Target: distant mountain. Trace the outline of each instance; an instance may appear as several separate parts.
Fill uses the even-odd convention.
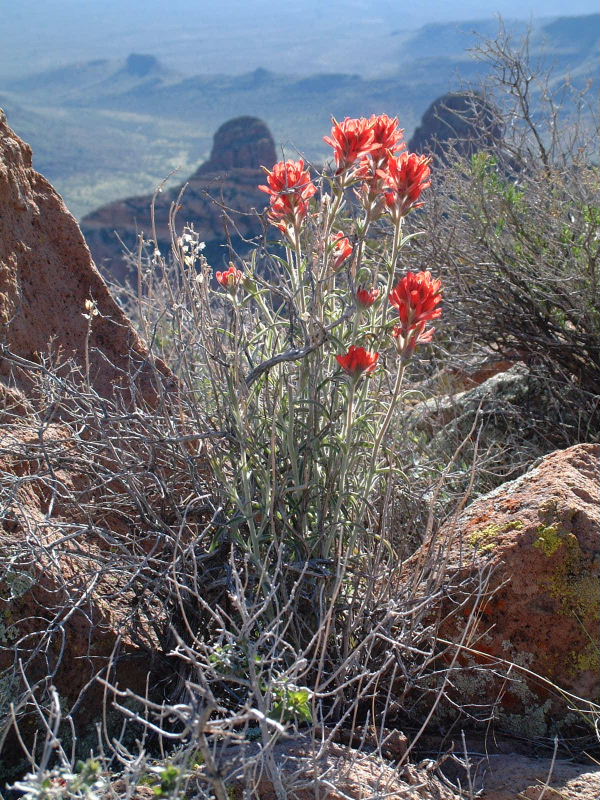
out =
[[[444,24],[500,15],[505,19],[538,20],[564,14],[577,15],[597,12],[597,0],[571,0],[567,7],[562,0],[494,0],[493,4],[474,0],[455,0],[451,3],[438,0],[401,3],[396,0],[305,0],[294,2],[275,0],[88,0],[6,0],[0,4],[0,75],[17,76],[71,63],[103,58],[118,59],[131,52],[152,52],[170,67],[185,73],[240,74],[262,66],[276,72],[291,73],[330,72],[353,72],[376,77],[395,70],[394,54],[398,39],[432,21]]]
[[[154,197],[155,222],[159,248],[167,253],[170,246],[169,220],[171,206],[181,196],[181,207],[177,219],[181,227],[190,221],[206,245],[205,253],[213,266],[218,266],[227,258],[224,209],[233,221],[228,227],[231,243],[240,251],[248,249],[243,239],[261,234],[262,226],[254,210],[263,210],[268,198],[257,187],[266,177],[260,165],[276,162],[275,144],[267,126],[259,119],[252,117],[239,117],[226,122],[215,134],[210,157],[183,183]],[[153,195],[132,197],[111,203],[84,217],[81,226],[96,263],[106,276],[122,284],[135,280],[136,276],[123,258],[123,244],[134,252],[140,231],[148,237],[152,229],[150,215]]]
[[[36,166],[59,188],[74,214],[81,215],[117,198],[149,193],[177,168],[179,173],[170,177],[166,186],[174,185],[208,155],[212,132],[228,119],[241,115],[261,117],[272,131],[280,154],[301,154],[318,163],[330,155],[321,138],[329,130],[331,114],[339,118],[385,112],[398,116],[409,137],[426,108],[441,94],[462,89],[465,83],[477,86],[485,76],[487,68],[467,51],[477,42],[477,35],[493,36],[499,27],[495,19],[475,22],[436,23],[411,33],[390,27],[379,50],[388,52],[387,70],[376,76],[360,73],[355,60],[346,60],[344,71],[317,71],[310,62],[302,74],[290,74],[261,67],[240,75],[206,73],[192,77],[173,70],[157,57],[135,51],[125,59],[102,58],[52,69],[33,75],[0,79],[0,100],[14,129],[33,145]],[[554,80],[560,82],[568,78],[577,86],[598,83],[599,15],[577,18],[563,18],[537,23],[532,32],[531,48],[534,56],[555,67]],[[506,22],[508,32],[516,39],[526,30],[524,22]],[[368,3],[357,0],[358,12],[365,14]],[[263,50],[270,53],[271,43],[265,39]]]
[[[97,106],[103,99],[134,92],[142,94],[181,80],[180,74],[166,68],[155,56],[135,53],[130,55],[124,60],[99,59],[81,63],[76,63],[15,79],[7,79],[4,83],[13,93],[26,94],[29,101],[45,102]]]

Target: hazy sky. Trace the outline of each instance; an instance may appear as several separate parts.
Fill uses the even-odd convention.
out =
[[[474,0],[288,0],[0,0],[0,77],[33,72],[59,65],[98,58],[124,58],[131,51],[150,53],[158,56],[169,66],[186,73],[221,72],[237,73],[264,65],[277,70],[278,58],[285,57],[285,68],[311,73],[311,59],[316,59],[318,69],[327,68],[327,47],[338,48],[338,54],[330,63],[339,69],[339,49],[345,41],[361,41],[375,63],[380,43],[393,32],[417,28],[427,23],[489,18],[499,14],[506,18],[521,18],[598,13],[598,0]],[[345,60],[349,72],[356,52],[349,48]]]

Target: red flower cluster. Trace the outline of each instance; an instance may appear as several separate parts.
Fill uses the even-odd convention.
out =
[[[340,232],[330,237],[329,243],[332,248],[333,264],[333,270],[337,271],[352,254],[353,248],[348,238],[344,237],[343,233]]]
[[[379,357],[379,352],[375,353],[365,350],[365,348],[352,345],[345,355],[336,355],[336,359],[345,372],[356,378],[364,373],[368,374],[375,371]]]
[[[443,311],[439,305],[442,299],[441,290],[441,280],[434,280],[428,270],[417,273],[408,272],[392,291],[389,296],[390,303],[398,309],[401,323],[394,330],[394,335],[397,340],[397,346],[399,353],[408,355],[413,352],[417,344],[428,342],[432,340],[435,329],[431,328],[426,331],[425,326],[429,321],[441,317]]]
[[[396,223],[411,210],[420,206],[419,198],[423,190],[430,186],[430,158],[412,153],[405,153],[406,145],[397,119],[381,114],[356,119],[346,118],[341,123],[334,120],[330,137],[324,137],[325,141],[333,147],[337,168],[337,174],[347,173],[353,169],[350,178],[362,181],[357,193],[365,208],[369,209],[372,218],[377,218],[387,209]]]
[[[391,153],[396,153],[406,149],[406,145],[403,140],[404,130],[399,128],[399,123],[398,118],[390,118],[387,114],[382,114],[377,116],[373,115],[370,120],[373,127],[374,137],[374,142],[378,145],[377,149],[371,152],[372,159],[376,162],[387,159]]]
[[[391,118],[387,115],[372,115],[370,119],[364,118],[346,118],[341,123],[334,119],[330,137],[324,137],[324,141],[333,147],[338,175],[353,167],[359,160],[363,169],[370,163],[362,161],[370,155],[374,163],[378,165],[387,158],[389,154],[403,150],[406,146],[402,140],[404,131],[398,127],[398,118]]]
[[[267,185],[260,185],[258,188],[270,195],[270,207],[268,215],[271,222],[284,232],[288,232],[289,228],[296,229],[300,227],[309,210],[309,200],[318,191],[311,179],[309,170],[305,168],[303,160],[277,162],[271,171],[264,169],[267,173]]]
[[[356,291],[356,299],[359,306],[365,309],[373,305],[377,300],[380,294],[380,290],[375,288],[369,290],[361,287]]]
[[[398,156],[389,158],[385,168],[377,171],[383,181],[385,194],[385,203],[395,221],[409,213],[412,209],[422,206],[423,202],[418,202],[422,191],[431,185],[430,176],[431,172],[430,165],[431,159],[425,156],[412,153],[403,153]]]
[[[244,280],[244,273],[240,270],[235,268],[232,263],[227,271],[222,272],[218,270],[215,274],[217,282],[226,289],[229,293],[234,294],[236,293],[238,288]]]
[[[324,141],[333,147],[338,174],[352,167],[357,160],[378,148],[379,144],[374,141],[373,125],[365,118],[353,119],[347,117],[340,123],[332,117],[333,125],[330,137],[324,137]]]

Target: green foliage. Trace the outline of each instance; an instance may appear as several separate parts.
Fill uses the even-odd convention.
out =
[[[273,710],[277,718],[283,721],[311,723],[313,720],[311,703],[312,695],[309,689],[305,687],[301,688],[284,684],[272,686],[271,691],[275,699],[273,705]]]
[[[74,771],[66,767],[61,767],[42,772],[30,773],[10,787],[21,792],[24,800],[87,800],[99,800],[106,788],[106,782],[102,774],[101,763],[97,760],[92,758],[77,763]]]
[[[163,767],[157,768],[157,772],[159,783],[153,789],[155,796],[163,798],[173,796],[178,790],[182,776],[182,770],[171,763]]]

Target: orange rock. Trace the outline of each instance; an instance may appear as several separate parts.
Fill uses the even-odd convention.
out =
[[[485,593],[478,607],[476,623],[460,652],[473,667],[454,677],[455,699],[462,705],[480,705],[498,703],[496,710],[501,725],[527,736],[545,735],[560,726],[583,722],[583,717],[567,710],[574,706],[586,707],[585,701],[600,702],[600,444],[583,444],[547,455],[535,469],[472,503],[452,527],[441,533],[438,540],[424,545],[414,558],[434,558],[439,551],[438,568],[445,571],[449,595],[439,633],[440,637],[459,644],[478,588],[484,585]],[[509,681],[499,676],[510,671]],[[579,704],[571,695],[581,698]]]
[[[45,178],[32,168],[32,149],[13,132],[0,111],[0,343],[17,357],[36,362],[51,349],[58,360],[72,359],[84,371],[88,320],[84,317],[86,301],[94,301],[98,312],[91,322],[88,346],[91,385],[101,395],[109,397],[118,386],[127,391],[131,372],[137,372],[136,388],[147,401],[155,396],[155,378],[157,373],[170,380],[170,374],[162,363],[149,360],[148,351],[113,298],[95,266],[77,223],[66,208],[61,198]],[[31,383],[25,372],[7,358],[0,358],[0,378],[10,385],[27,393]]]
[[[150,422],[159,417],[157,401],[177,388],[174,377],[166,366],[152,357],[111,295],[95,266],[78,226],[51,185],[33,169],[31,149],[14,134],[0,114],[0,410],[3,424],[0,433],[0,490],[2,497],[0,564],[0,674],[9,698],[18,705],[25,687],[22,674],[40,699],[51,684],[58,690],[65,712],[76,707],[82,720],[101,716],[102,693],[93,680],[98,673],[107,674],[113,651],[120,653],[114,664],[120,684],[143,692],[153,652],[158,648],[131,581],[137,565],[151,550],[159,564],[170,522],[157,532],[125,482],[133,473],[144,503],[165,517],[192,491],[199,492],[187,468],[190,453],[152,443],[150,454],[142,449]],[[67,361],[80,373],[83,391],[77,402],[65,387],[66,403],[54,407],[35,380],[52,352],[53,364],[65,365],[48,372],[55,384],[68,374]],[[178,463],[184,465],[169,484],[170,507],[156,493],[157,482],[167,483]],[[14,738],[5,743],[4,759],[23,757]],[[194,454],[202,475],[207,464]],[[202,521],[188,525],[192,537]],[[104,402],[118,397],[119,405]],[[151,611],[160,620],[160,608]]]

